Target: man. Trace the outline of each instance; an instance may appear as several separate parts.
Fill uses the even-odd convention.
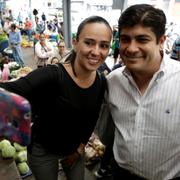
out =
[[[174,41],[171,54],[171,58],[176,60],[180,61],[180,37],[179,37]]]
[[[39,36],[39,40],[35,45],[35,53],[37,61],[37,68],[39,68],[47,65],[48,63],[48,59],[51,59],[53,57],[54,53],[54,48],[52,44],[48,41],[47,40],[45,34],[40,34]]]
[[[35,32],[38,34],[43,34],[43,33],[45,29],[45,23],[41,21],[40,22],[38,17],[36,17],[35,19],[36,29],[35,27]]]
[[[162,10],[154,8],[152,5],[141,4],[134,5],[126,9],[122,14],[119,20],[120,54],[123,62],[125,66],[121,67],[110,73],[107,77],[109,91],[106,97],[115,127],[113,150],[114,155],[117,165],[115,169],[114,180],[127,179],[137,180],[141,179],[162,180],[168,180],[180,177],[180,98],[179,94],[180,90],[180,63],[169,59],[163,52],[163,48],[165,40],[165,33],[166,17]]]
[[[26,17],[24,25],[24,29],[26,32],[28,39],[28,41],[31,41],[32,39],[32,31],[33,25],[31,21],[31,19],[30,21],[28,17]]]

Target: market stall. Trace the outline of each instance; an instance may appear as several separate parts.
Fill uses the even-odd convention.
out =
[[[24,177],[28,176],[32,174],[28,166],[27,161],[27,146],[30,142],[31,132],[31,107],[29,103],[25,98],[14,93],[9,92],[2,88],[0,88],[0,180],[20,180]],[[1,65],[2,70],[1,77],[1,81],[9,81],[20,77],[30,72],[30,68],[26,67],[21,68],[17,63],[4,61]],[[14,72],[14,75],[10,74]]]

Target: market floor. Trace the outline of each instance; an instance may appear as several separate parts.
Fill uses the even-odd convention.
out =
[[[28,66],[34,69],[36,68],[36,64],[34,56],[34,49],[29,47],[25,48],[22,48],[23,58],[23,60],[25,64],[25,66]]]

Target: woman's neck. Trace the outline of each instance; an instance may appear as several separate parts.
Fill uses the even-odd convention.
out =
[[[82,69],[82,68],[75,66],[75,63],[74,66],[75,75],[73,71],[73,65],[72,67],[71,63],[67,64],[64,64],[64,66],[68,73],[77,85],[83,88],[86,88],[90,86],[94,83],[96,76],[96,71],[87,71]]]

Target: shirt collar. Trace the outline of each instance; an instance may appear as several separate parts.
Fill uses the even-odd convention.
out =
[[[160,67],[158,71],[154,73],[155,74],[152,76],[156,76],[156,79],[158,79],[162,77],[164,76],[162,75],[164,75],[166,71],[168,66],[167,65],[168,61],[167,63],[167,55],[164,54],[166,53],[162,53],[162,59]],[[125,67],[123,71],[122,72],[125,77],[131,77],[131,74],[127,68]]]

